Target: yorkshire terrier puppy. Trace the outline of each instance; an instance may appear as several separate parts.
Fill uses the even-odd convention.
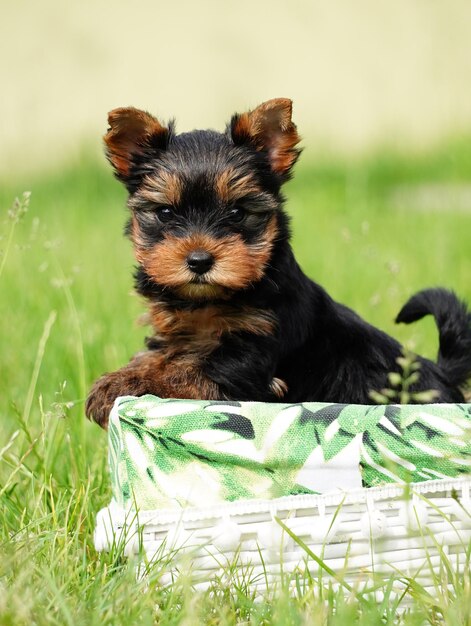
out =
[[[305,276],[293,256],[281,187],[289,178],[300,151],[297,147],[300,139],[291,117],[292,103],[287,99],[273,99],[246,113],[234,115],[224,133],[207,130],[176,134],[172,124],[165,126],[152,115],[134,108],[119,108],[109,113],[109,129],[104,138],[108,157],[116,175],[129,191],[130,219],[127,228],[137,262],[136,289],[149,302],[149,320],[153,330],[145,352],[139,353],[123,369],[103,375],[94,385],[87,400],[86,415],[104,427],[116,396],[151,394],[163,397],[217,400],[244,400],[294,403],[304,401],[372,404],[370,392],[387,386],[389,372],[400,371],[396,360],[401,354],[400,343],[367,323],[351,310],[333,301],[324,289]],[[438,402],[463,402],[461,387],[471,374],[471,316],[465,305],[445,289],[428,289],[413,296],[399,314],[396,321],[410,323],[432,313],[439,329],[440,345],[437,364],[419,356],[420,376],[414,390],[436,389]]]

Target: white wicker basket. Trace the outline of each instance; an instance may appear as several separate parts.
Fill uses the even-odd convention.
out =
[[[239,573],[249,587],[260,591],[273,590],[282,573],[309,572],[312,577],[331,576],[355,588],[371,583],[372,576],[387,579],[393,576],[400,587],[406,585],[409,576],[425,587],[432,587],[437,570],[445,556],[453,571],[462,572],[470,568],[471,524],[471,477],[456,479],[431,481],[406,485],[394,485],[317,495],[299,495],[267,500],[240,501],[206,508],[188,508],[181,511],[125,511],[114,503],[99,512],[94,540],[97,550],[107,550],[123,541],[126,555],[139,554],[151,562],[167,553],[172,553],[171,566],[161,580],[162,585],[169,584],[183,572],[188,576],[190,568],[193,583],[204,588],[216,580]],[[238,568],[227,567],[236,561]]]

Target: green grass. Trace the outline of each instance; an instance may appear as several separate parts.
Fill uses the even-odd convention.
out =
[[[48,176],[5,182],[0,186],[1,251],[0,264],[0,324],[2,341],[0,413],[0,626],[29,624],[120,625],[139,624],[389,624],[470,624],[471,605],[470,578],[452,580],[449,592],[439,580],[434,598],[428,597],[418,585],[409,591],[414,598],[413,611],[398,619],[394,603],[387,596],[384,603],[361,602],[345,589],[336,591],[316,581],[305,580],[294,599],[282,591],[270,600],[255,601],[243,586],[230,588],[215,584],[215,593],[193,593],[185,583],[168,590],[159,589],[157,581],[164,562],[153,569],[150,582],[136,582],[133,570],[117,548],[112,554],[96,554],[91,541],[95,515],[110,500],[105,433],[84,419],[83,402],[90,384],[99,374],[123,365],[142,345],[145,330],[134,321],[145,308],[131,292],[133,260],[129,244],[122,236],[125,193],[104,166],[84,157],[69,167]],[[419,288],[440,284],[453,288],[471,302],[471,206],[462,208],[471,170],[471,142],[454,141],[434,153],[409,159],[388,154],[349,163],[325,159],[299,166],[295,179],[286,188],[297,256],[306,272],[339,300],[427,356],[434,356],[437,344],[436,330],[430,320],[405,328],[394,327],[393,318],[408,296]],[[447,192],[444,210],[431,210],[416,194],[425,187],[433,192],[439,182]],[[14,198],[27,190],[32,192],[29,208],[16,225],[8,213]]]

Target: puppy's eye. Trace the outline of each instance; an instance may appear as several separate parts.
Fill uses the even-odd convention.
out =
[[[174,213],[171,207],[167,206],[162,206],[157,209],[156,212],[158,219],[163,223],[169,222],[173,217]]]
[[[236,207],[231,208],[229,212],[229,218],[231,222],[236,223],[241,222],[246,216],[246,212],[243,208],[239,206],[234,206]]]

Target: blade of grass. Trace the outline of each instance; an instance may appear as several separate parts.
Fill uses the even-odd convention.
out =
[[[349,584],[331,568],[319,557],[315,554],[303,540],[299,537],[286,525],[285,525],[281,519],[276,516],[274,518],[277,522],[284,530],[319,566],[323,570],[327,573],[346,590],[357,598],[358,601],[365,606],[369,606],[370,602],[363,597]]]
[[[32,406],[37,383],[42,362],[44,355],[47,342],[52,328],[57,318],[57,313],[53,309],[50,313],[48,318],[45,323],[43,331],[39,342],[32,374],[27,394],[24,411],[23,412],[23,419],[26,424],[29,419]]]

